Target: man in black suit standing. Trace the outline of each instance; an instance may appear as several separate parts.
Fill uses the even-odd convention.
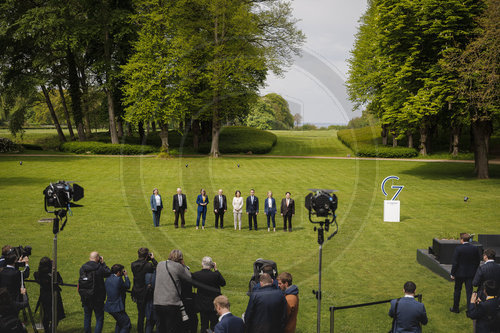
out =
[[[173,196],[173,210],[175,214],[175,218],[174,223],[175,228],[178,228],[178,224],[179,216],[181,217],[181,228],[185,228],[185,220],[184,216],[187,209],[187,204],[186,195],[182,193],[182,189],[181,188],[177,188],[177,192],[178,193]]]
[[[215,224],[215,228],[218,229],[219,221],[220,218],[220,226],[222,230],[223,228],[223,224],[224,214],[227,210],[227,201],[222,189],[218,189],[218,195],[215,196],[213,202],[214,202]]]
[[[469,308],[471,296],[472,296],[472,284],[474,276],[480,263],[480,249],[469,242],[471,237],[468,233],[462,233],[460,236],[460,240],[461,244],[455,248],[452,260],[451,279],[455,281],[454,294],[454,301],[453,305],[450,309],[451,312],[459,313],[459,307],[462,285],[465,283],[466,294],[467,298],[467,308]]]
[[[500,332],[499,315],[500,317],[500,298],[498,298],[498,286],[495,281],[487,280],[484,283],[483,293],[487,296],[485,301],[480,301],[478,298],[476,293],[473,293],[467,313],[468,317],[476,321],[475,324],[475,333],[495,333]]]
[[[253,194],[255,193],[254,189],[250,189],[250,195],[246,200],[246,214],[248,215],[249,221],[249,230],[252,230],[252,219],[254,222],[254,229],[257,230],[257,215],[259,211],[259,205],[258,198]]]
[[[22,257],[18,259],[15,250],[11,249],[5,256],[5,267],[0,268],[0,288],[6,288],[11,298],[14,302],[18,302],[21,294],[21,288],[25,288],[21,284],[21,280],[27,279],[29,276],[29,260],[27,256]],[[16,266],[16,262],[24,263],[25,267],[24,271],[22,273]]]
[[[496,282],[497,286],[500,286],[500,264],[495,264],[495,259],[496,253],[494,249],[486,249],[483,253],[483,260],[486,263],[478,268],[473,280],[473,286],[478,287],[478,296],[481,301],[485,301],[485,297],[483,291],[483,286],[484,282],[488,280],[492,280]]]
[[[284,220],[284,231],[287,231],[287,220],[288,222],[288,231],[291,232],[292,230],[292,217],[294,216],[295,212],[295,205],[294,201],[291,197],[290,198],[291,194],[290,192],[286,192],[286,197],[282,199],[281,204],[281,216],[283,216]]]

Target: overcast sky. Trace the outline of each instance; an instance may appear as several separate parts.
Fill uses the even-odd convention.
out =
[[[346,124],[352,117],[359,116],[360,112],[353,113],[351,104],[348,100],[343,83],[346,77],[348,68],[347,60],[354,41],[354,35],[357,31],[358,21],[366,9],[366,0],[293,0],[294,16],[300,20],[299,27],[305,34],[307,38],[302,59],[296,59],[294,66],[281,79],[270,75],[267,81],[267,87],[261,90],[261,94],[276,92],[288,100],[292,113],[301,112],[304,123]]]

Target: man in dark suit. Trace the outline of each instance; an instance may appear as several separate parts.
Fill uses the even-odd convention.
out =
[[[426,313],[425,306],[414,298],[416,287],[415,283],[409,281],[404,284],[404,297],[397,299],[391,301],[391,307],[389,311],[389,316],[393,318],[393,326],[391,332],[395,333],[404,332],[413,332],[418,333],[422,332],[421,325],[426,325],[428,321]]]
[[[485,263],[477,269],[476,273],[473,280],[473,286],[478,287],[478,296],[481,301],[485,301],[485,296],[483,293],[483,289],[482,287],[485,281],[492,280],[496,282],[497,286],[500,286],[500,264],[495,264],[495,259],[496,253],[494,249],[486,249],[483,253],[483,259]]]
[[[233,315],[230,311],[230,304],[228,299],[225,295],[220,295],[215,298],[213,302],[214,307],[216,311],[219,316],[219,321],[215,327],[214,333],[245,333],[245,328],[244,323],[242,319]]]
[[[131,268],[133,275],[133,281],[132,296],[137,304],[138,313],[137,328],[138,333],[144,333],[144,319],[146,316],[146,332],[151,332],[154,323],[146,315],[146,310],[149,294],[151,294],[151,290],[148,290],[148,285],[146,282],[146,274],[152,274],[156,270],[157,262],[154,258],[153,253],[150,253],[148,248],[140,248],[138,251],[138,260],[131,263]]]
[[[462,286],[465,282],[465,286],[467,298],[467,309],[469,306],[473,288],[472,283],[475,274],[480,263],[481,254],[480,253],[480,249],[469,242],[471,236],[467,233],[462,233],[460,236],[460,240],[461,244],[455,248],[452,260],[451,279],[455,280],[454,295],[454,301],[453,305],[450,309],[451,312],[459,313],[459,306]]]
[[[182,189],[181,188],[177,188],[177,192],[178,193],[173,196],[173,210],[175,214],[175,218],[174,223],[175,228],[178,228],[178,224],[179,216],[181,217],[181,227],[185,229],[185,220],[184,216],[185,212],[187,209],[187,204],[186,195],[182,193]]]
[[[105,284],[107,299],[104,308],[105,311],[112,315],[116,322],[115,333],[128,333],[131,328],[131,322],[129,317],[125,311],[125,302],[126,292],[130,287],[130,281],[127,273],[124,269],[124,265],[116,264],[111,267],[111,275],[106,279]],[[122,276],[126,277],[124,282]]]
[[[254,223],[254,229],[257,230],[257,215],[259,211],[259,205],[258,198],[254,195],[255,193],[254,189],[250,189],[250,195],[246,200],[246,214],[248,215],[249,221],[249,230],[252,230],[252,219]]]
[[[286,299],[281,290],[272,286],[273,281],[269,274],[265,273],[260,276],[260,288],[251,293],[248,305],[244,317],[248,333],[270,333],[283,332],[286,324],[287,308],[287,304]]]
[[[291,197],[290,198],[291,194],[290,192],[286,192],[286,197],[282,199],[281,204],[281,216],[283,216],[284,220],[284,231],[287,231],[287,220],[288,222],[288,231],[291,232],[292,230],[292,217],[294,216],[295,212],[295,205],[294,201]]]
[[[91,328],[92,312],[94,312],[96,318],[95,333],[100,333],[102,330],[104,319],[104,303],[106,296],[106,292],[104,278],[108,277],[111,273],[111,272],[98,252],[95,251],[90,253],[89,261],[82,265],[79,272],[80,276],[93,274],[94,283],[94,293],[92,297],[88,298],[81,297],[82,305],[84,312],[84,333],[91,333]]]
[[[18,260],[18,258],[14,250],[11,249],[5,256],[5,267],[0,268],[0,288],[6,288],[11,298],[14,302],[20,301],[21,289],[23,286],[21,284],[21,278],[26,280],[29,276],[29,259],[26,255]],[[25,269],[23,273],[17,268],[15,266],[18,261],[25,264]]]
[[[223,228],[223,224],[224,214],[227,210],[227,201],[222,189],[218,189],[218,193],[214,198],[214,202],[215,224],[215,228],[218,229],[219,223],[219,218],[220,220],[220,226],[222,230]]]
[[[475,326],[475,333],[500,333],[500,298],[498,298],[498,286],[494,280],[487,280],[484,283],[483,293],[487,296],[485,301],[480,301],[475,292],[472,295],[467,313],[468,317],[476,321]]]

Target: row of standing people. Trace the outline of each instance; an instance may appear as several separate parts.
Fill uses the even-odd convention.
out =
[[[290,273],[281,273],[276,282],[267,274],[261,275],[259,291],[252,293],[245,314],[245,323],[239,318],[230,314],[230,307],[228,298],[221,295],[221,288],[227,284],[214,261],[209,257],[203,257],[201,270],[191,274],[189,267],[185,265],[182,252],[178,250],[172,250],[167,260],[158,263],[146,247],[138,250],[138,259],[131,264],[133,275],[132,299],[136,302],[138,311],[137,331],[149,333],[156,327],[157,332],[194,333],[198,330],[198,313],[200,313],[201,333],[210,329],[216,332],[239,332],[259,333],[284,332],[290,333],[295,331],[298,307],[298,288],[293,284]],[[130,281],[127,273],[122,265],[116,264],[110,270],[97,252],[92,252],[89,261],[80,268],[80,279],[92,272],[94,281],[95,291],[90,297],[82,298],[82,305],[84,309],[84,328],[86,333],[91,331],[91,320],[93,312],[96,318],[95,333],[102,332],[104,312],[110,313],[116,321],[115,332],[129,332],[131,328],[131,321],[125,310],[125,293],[130,287]],[[197,288],[196,294],[192,290],[193,286]]]
[[[185,213],[187,210],[187,199],[181,188],[177,188],[177,193],[173,195],[172,206],[172,210],[174,213],[174,227],[179,228],[179,218],[181,223],[181,228],[185,228]],[[215,220],[215,228],[224,228],[224,216],[228,209],[228,205],[227,198],[222,189],[219,189],[213,200],[213,209]],[[286,192],[285,197],[281,201],[280,210],[280,214],[283,218],[283,230],[292,232],[292,218],[295,214],[295,202],[290,192]],[[248,220],[249,230],[258,230],[257,218],[259,211],[259,199],[255,195],[255,191],[251,188],[250,195],[246,198],[245,205],[245,212],[248,216]],[[267,230],[271,232],[271,225],[274,232],[276,231],[276,222],[275,217],[278,211],[276,201],[271,191],[268,191],[266,199],[264,201],[264,213],[267,219]],[[201,219],[201,228],[205,230],[205,224],[208,207],[210,202],[205,190],[201,189],[199,194],[196,199],[197,211],[196,229],[199,229]],[[234,230],[241,230],[242,222],[243,208],[244,204],[241,192],[237,189],[232,200],[232,207],[234,222]],[[150,204],[153,215],[153,222],[155,227],[160,226],[160,221],[161,213],[164,207],[162,198],[157,188],[155,188],[150,199]]]

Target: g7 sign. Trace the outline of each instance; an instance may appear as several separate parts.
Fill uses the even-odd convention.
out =
[[[383,181],[381,185],[381,189],[383,194],[387,197],[388,195],[385,189],[386,182],[389,180],[399,180],[399,177],[395,176],[387,176]],[[391,200],[396,200],[396,199],[404,187],[403,185],[392,185],[391,188],[393,189],[397,189],[396,193],[394,195]]]

